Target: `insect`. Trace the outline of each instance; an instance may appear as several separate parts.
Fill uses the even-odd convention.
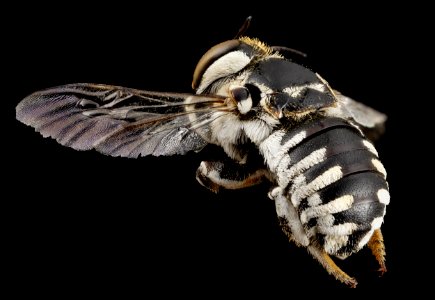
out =
[[[333,90],[321,76],[286,57],[287,48],[271,47],[256,39],[238,36],[209,49],[199,61],[194,72],[192,86],[196,93],[152,92],[110,85],[82,83],[65,85],[33,93],[20,102],[16,108],[16,116],[19,121],[33,127],[45,137],[52,137],[61,144],[79,150],[94,149],[106,155],[135,158],[148,155],[181,155],[191,151],[199,151],[209,144],[219,145],[229,157],[224,161],[202,161],[195,175],[200,184],[216,193],[220,188],[230,189],[246,188],[265,180],[271,183],[269,197],[275,201],[276,210],[281,227],[290,240],[307,250],[335,278],[352,287],[358,283],[336,265],[331,256],[344,259],[368,245],[379,264],[381,273],[385,272],[385,249],[380,228],[390,199],[385,170],[373,145],[367,137],[380,135],[387,116]]]

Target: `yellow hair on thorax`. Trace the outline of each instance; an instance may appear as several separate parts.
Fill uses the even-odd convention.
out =
[[[275,52],[274,51],[274,50],[268,46],[268,45],[256,38],[252,38],[244,36],[239,38],[240,41],[245,43],[251,46],[256,50],[260,52],[265,55],[270,55]]]

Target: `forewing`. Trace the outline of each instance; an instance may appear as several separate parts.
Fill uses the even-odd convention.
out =
[[[331,108],[326,108],[326,113],[329,115],[346,119],[350,120],[357,124],[361,128],[368,138],[372,140],[376,140],[384,131],[384,126],[387,119],[386,115],[370,107],[341,94],[339,91],[333,91],[338,100],[338,106]]]
[[[100,152],[113,156],[134,157],[150,155],[163,155],[184,154],[189,151],[199,151],[208,143],[192,128],[205,125],[218,115],[224,107],[224,97],[213,96],[151,92],[115,86],[95,84],[80,83],[62,86],[40,91],[30,95],[21,101],[16,108],[16,118],[25,124],[33,127],[45,137],[51,137],[55,139],[61,144],[79,150],[95,149]],[[188,117],[191,113],[195,113],[195,118]]]
[[[367,128],[375,128],[376,126],[383,125],[387,119],[386,115],[377,111],[374,109],[341,94],[337,94],[339,100],[352,118],[356,122],[360,125]]]

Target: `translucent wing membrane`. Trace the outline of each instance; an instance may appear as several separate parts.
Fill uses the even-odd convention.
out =
[[[327,107],[324,109],[327,115],[341,118],[350,120],[357,124],[368,138],[373,141],[378,139],[383,133],[386,120],[387,120],[387,116],[383,113],[379,112],[372,108],[343,95],[339,92],[334,90],[336,96],[338,101],[338,105],[334,107]]]
[[[62,86],[40,91],[30,95],[20,102],[16,109],[16,118],[25,124],[33,127],[45,137],[55,138],[60,144],[79,150],[95,149],[100,152],[114,156],[135,157],[149,155],[163,155],[184,154],[189,151],[200,151],[208,142],[193,129],[205,126],[228,110],[224,97],[216,96],[151,92],[109,85],[79,83]]]
[[[336,93],[339,100],[354,121],[366,128],[374,128],[377,126],[383,125],[387,119],[386,115],[377,111],[372,108],[365,105],[350,98],[339,93]]]

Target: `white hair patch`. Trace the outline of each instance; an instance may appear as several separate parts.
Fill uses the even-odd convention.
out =
[[[251,141],[258,145],[266,138],[271,134],[272,128],[262,120],[257,120],[253,119],[255,120],[245,121],[243,123],[243,129],[245,133]]]
[[[372,153],[377,156],[378,156],[378,152],[377,151],[373,145],[373,144],[366,140],[363,140],[362,142],[365,147]]]
[[[232,51],[218,59],[208,67],[204,74],[202,78],[201,83],[197,91],[198,94],[202,92],[208,86],[216,80],[223,77],[236,73],[244,68],[251,60],[249,56],[242,51]]]
[[[250,98],[243,100],[237,103],[237,107],[239,111],[241,114],[245,114],[249,112],[251,110],[252,106],[252,99]]]
[[[318,232],[322,234],[329,235],[341,236],[342,235],[349,235],[353,233],[358,227],[358,225],[354,223],[348,223],[340,224],[333,226],[318,226]]]
[[[352,206],[354,200],[352,195],[345,195],[334,200],[326,204],[318,206],[308,208],[302,212],[300,216],[302,223],[307,223],[310,219],[315,218],[329,214],[333,214],[339,212],[344,211],[348,209]]]
[[[327,253],[331,254],[335,254],[339,249],[347,244],[348,240],[348,236],[346,235],[342,236],[342,235],[335,236],[337,235],[329,235],[325,236],[325,241],[324,248]]]
[[[285,130],[278,130],[272,134],[261,143],[259,147],[260,151],[262,154],[271,171],[275,171],[278,165],[279,161],[282,157],[277,157],[280,153],[281,141],[286,132]]]
[[[281,163],[278,169],[278,182],[281,186],[285,186],[296,176],[300,174],[306,170],[319,163],[324,161],[326,152],[326,148],[322,148],[317,150],[316,150],[311,153],[303,159],[295,164],[290,168],[287,167],[288,165],[281,167]],[[289,159],[288,164],[290,161],[290,157]],[[284,163],[284,158],[283,161]]]
[[[382,174],[383,174],[383,175],[385,179],[387,174],[385,169],[381,162],[377,159],[372,159],[372,161],[371,161],[373,165],[376,169],[376,170]]]
[[[302,92],[307,89],[312,89],[321,92],[325,92],[325,85],[321,83],[313,83],[304,85],[297,86],[293,86],[283,89],[283,92],[288,94],[290,97],[295,98],[296,98],[301,95]]]
[[[281,192],[275,196],[275,200],[276,210],[278,216],[283,218],[286,220],[293,237],[296,243],[305,247],[309,245],[309,241],[307,236],[301,223],[297,212],[295,208],[282,193],[282,189],[277,191]]]
[[[323,203],[322,202],[322,201],[319,194],[317,193],[316,193],[312,195],[307,198],[308,204],[310,207],[317,206]]]
[[[385,189],[380,189],[379,191],[378,189],[377,196],[378,198],[380,203],[387,205],[390,203],[390,196],[389,192]]]
[[[294,136],[283,145],[281,145],[281,141],[287,132],[284,130],[278,130],[272,134],[267,138],[260,144],[260,151],[265,159],[265,161],[268,165],[271,171],[275,173],[282,160],[288,154],[288,150],[292,148],[301,142],[307,136],[305,131],[300,132]]]
[[[304,186],[300,186],[299,188],[295,189],[291,197],[292,202],[296,207],[299,205],[300,201],[310,196],[321,189],[341,179],[343,175],[342,171],[340,166],[336,166],[329,169]]]
[[[371,223],[371,230],[362,238],[358,244],[358,248],[360,249],[367,244],[371,237],[372,237],[374,230],[378,229],[380,228],[383,221],[383,217],[376,217]]]

